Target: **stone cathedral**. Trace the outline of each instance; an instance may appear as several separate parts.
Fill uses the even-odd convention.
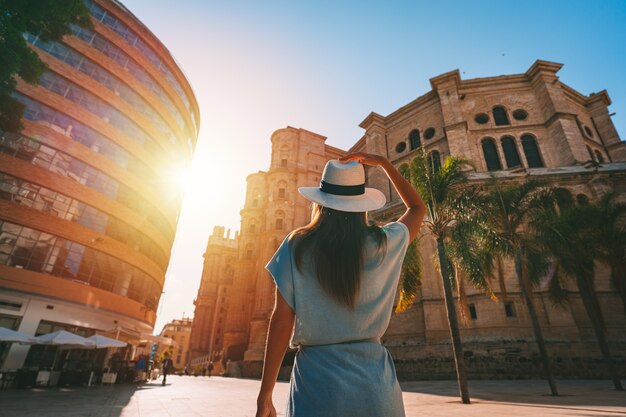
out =
[[[494,175],[505,180],[536,178],[571,190],[579,202],[594,201],[610,190],[618,193],[620,200],[626,200],[626,143],[621,141],[607,109],[611,102],[606,90],[585,96],[558,80],[561,64],[538,60],[523,74],[462,80],[458,69],[430,79],[432,90],[386,116],[371,113],[359,124],[365,133],[347,152],[325,144],[325,137],[304,129],[289,127],[273,132],[270,170],[248,175],[246,201],[241,213],[241,231],[233,237],[216,226],[208,242],[201,285],[198,292],[190,349],[192,366],[211,361],[220,369],[253,377],[260,377],[268,323],[274,301],[274,283],[264,267],[288,232],[309,222],[310,204],[296,192],[299,186],[317,186],[326,161],[357,150],[385,155],[399,168],[423,148],[436,165],[451,155],[471,159],[477,170],[470,174],[472,181],[484,181]],[[470,378],[495,378],[540,377],[541,369],[530,321],[520,294],[512,264],[505,264],[506,297],[494,302],[480,292],[466,287],[467,311],[462,311],[460,324],[465,358]],[[383,341],[395,360],[399,379],[453,378],[454,368],[441,281],[431,262],[436,244],[429,235],[419,241],[426,271],[420,293],[409,310],[393,315]],[[573,281],[566,307],[553,307],[542,284],[534,290],[534,298],[551,359],[559,377],[596,377],[605,375],[593,331]],[[596,264],[595,288],[604,314],[611,350],[617,364],[626,372],[626,319],[623,301],[611,285],[608,266]],[[367,185],[385,192],[389,203],[370,216],[382,222],[396,220],[404,207],[383,172],[373,168],[367,170]],[[283,365],[289,366],[289,354]]]

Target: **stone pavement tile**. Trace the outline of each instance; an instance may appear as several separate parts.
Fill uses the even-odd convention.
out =
[[[126,385],[71,389],[27,390],[10,390],[0,392],[0,417],[189,417],[254,417],[257,391],[260,385],[258,380],[212,377],[173,377],[168,377],[168,384],[151,383],[140,386]],[[548,389],[545,381],[470,381],[469,385],[473,403],[467,406],[460,403],[456,381],[416,381],[402,383],[403,395],[407,417],[419,416],[488,417],[509,416],[513,417],[592,416],[626,416],[626,393],[612,390],[610,381],[557,381],[562,396],[554,397],[547,395]],[[274,400],[279,416],[283,416],[289,388],[288,383],[280,382],[276,385]]]

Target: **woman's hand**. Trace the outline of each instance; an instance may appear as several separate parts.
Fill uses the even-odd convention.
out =
[[[265,399],[259,398],[257,401],[257,408],[256,417],[276,417],[277,415],[276,411],[273,405],[271,398]]]
[[[349,154],[339,159],[340,162],[345,163],[353,161],[356,161],[364,165],[375,166],[383,166],[389,163],[387,159],[382,156],[374,154],[370,154],[362,152],[355,153]]]

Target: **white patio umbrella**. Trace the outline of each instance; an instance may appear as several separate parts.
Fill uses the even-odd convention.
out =
[[[93,341],[82,337],[64,330],[60,330],[55,332],[43,335],[36,337],[37,340],[44,344],[61,346],[73,348],[95,348],[97,344]]]
[[[122,341],[117,340],[100,335],[92,335],[86,339],[95,342],[96,346],[94,347],[99,348],[122,347],[126,347],[127,343]]]
[[[64,330],[61,330],[43,335],[34,338],[44,344],[49,345],[59,346],[61,349],[66,348],[70,349],[75,348],[83,348],[81,349],[95,348],[96,344],[95,342]],[[54,369],[58,359],[59,352],[57,351],[54,356],[52,367]],[[47,346],[45,348],[47,351]]]
[[[24,334],[4,327],[0,327],[0,342],[17,343],[31,344],[35,344],[39,343],[35,337],[29,336]]]

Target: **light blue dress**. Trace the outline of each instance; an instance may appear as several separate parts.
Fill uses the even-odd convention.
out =
[[[310,267],[304,262],[301,272],[296,268],[292,250],[286,238],[266,267],[271,274],[282,296],[295,312],[295,323],[290,347],[297,349],[290,385],[290,396],[287,406],[287,417],[405,417],[402,395],[391,356],[380,341],[389,324],[404,255],[408,245],[409,233],[404,223],[392,222],[383,227],[387,240],[386,251],[383,257],[373,239],[367,240],[364,270],[354,311],[339,304],[328,296],[320,286]]]

